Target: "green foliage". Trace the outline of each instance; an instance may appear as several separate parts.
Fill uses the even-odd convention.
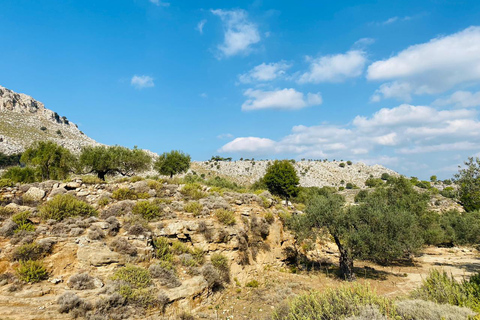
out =
[[[348,160],[347,163],[347,165],[352,165],[352,161]]]
[[[95,146],[93,147],[86,147],[83,149],[79,160],[81,169],[88,173],[95,173],[99,179],[104,180],[107,175],[120,174],[124,176],[129,176],[146,170],[150,167],[151,161],[151,157],[146,152],[135,147],[131,149],[119,146]]]
[[[227,257],[221,254],[217,253],[216,253],[212,255],[211,259],[210,259],[213,266],[218,270],[222,272],[226,272],[229,273],[230,269]]]
[[[177,174],[185,172],[190,168],[190,163],[191,159],[189,155],[177,150],[173,150],[168,153],[164,153],[158,157],[159,158],[155,161],[154,168],[162,175],[166,175],[172,177]]]
[[[163,212],[161,208],[155,203],[148,201],[140,201],[135,204],[135,205],[131,211],[135,214],[141,215],[145,220],[149,221],[159,217],[163,215]]]
[[[432,270],[426,279],[424,279],[421,287],[417,289],[412,293],[412,297],[435,302],[442,304],[449,304],[464,307],[468,307],[475,311],[480,312],[480,291],[478,285],[478,274],[472,277],[472,281],[457,282],[453,277],[448,275],[447,273],[436,270]]]
[[[58,195],[40,207],[40,216],[44,219],[54,219],[58,221],[62,220],[69,217],[82,216],[92,216],[97,214],[97,210],[85,202],[78,199],[71,195],[66,194],[64,195]]]
[[[184,186],[180,191],[183,195],[189,198],[194,200],[198,200],[205,197],[206,196],[205,192],[202,191],[202,187],[200,184],[196,183],[188,183],[184,185]]]
[[[365,181],[365,185],[368,187],[372,187],[371,188],[380,186],[384,184],[384,181],[382,179],[378,178],[369,178]]]
[[[467,211],[472,211],[480,209],[480,158],[476,157],[476,158],[471,157],[464,163],[467,168],[460,169],[458,173],[455,176],[455,180],[459,187],[459,199],[462,204]]]
[[[106,182],[102,180],[95,176],[89,175],[84,175],[86,176],[82,176],[81,179],[83,183],[92,185],[95,184],[103,184]]]
[[[152,284],[152,280],[148,270],[143,269],[143,268],[132,265],[128,265],[121,268],[115,271],[115,272],[111,278],[111,280],[116,280],[128,283],[132,288],[139,289],[148,287]]]
[[[234,212],[229,210],[223,209],[217,209],[215,212],[215,216],[220,223],[230,226],[232,226],[236,224],[236,220],[235,217]]]
[[[354,202],[357,203],[364,201],[368,196],[368,191],[366,190],[360,190],[357,194],[354,199]]]
[[[252,288],[256,288],[259,287],[259,283],[258,281],[254,279],[255,280],[252,280],[246,283],[245,286],[246,287]]]
[[[386,181],[387,180],[391,177],[390,176],[388,173],[382,173],[381,178],[381,179]]]
[[[42,180],[54,179],[61,180],[66,179],[69,173],[72,172],[76,165],[76,158],[69,150],[50,141],[40,141],[28,148],[22,155],[21,162],[38,168]]]
[[[268,167],[265,175],[263,179],[269,191],[273,194],[285,198],[288,204],[288,199],[297,196],[299,188],[298,189],[299,180],[294,167],[289,161],[285,160],[282,161],[276,160],[273,164]]]
[[[339,167],[344,168],[345,166],[345,162],[344,164],[343,162],[339,164]]]
[[[36,243],[28,243],[20,246],[15,249],[12,255],[12,260],[17,261],[39,260],[40,259],[44,257],[46,253],[43,247]]]
[[[3,179],[7,179],[12,182],[15,183],[32,183],[38,181],[40,177],[39,176],[39,172],[35,168],[29,167],[23,167],[25,168],[17,167],[10,167],[3,173],[2,177]]]
[[[0,168],[4,168],[12,166],[16,166],[20,165],[20,162],[21,154],[17,154],[7,155],[1,152],[0,153]]]
[[[260,178],[260,179],[254,182],[250,187],[251,190],[253,191],[266,190],[268,189],[266,184],[263,178]]]
[[[433,182],[437,182],[437,176],[436,175],[432,175],[430,178],[430,181]]]
[[[138,195],[134,190],[127,188],[121,188],[114,190],[112,194],[112,198],[116,200],[136,200],[138,199]]]
[[[14,186],[14,182],[12,180],[8,179],[0,179],[0,188],[12,187]]]
[[[291,300],[287,308],[281,309],[277,309],[274,313],[273,320],[286,320],[295,319],[312,320],[316,319],[327,320],[332,320],[345,319],[351,316],[359,315],[366,306],[375,306],[379,309],[380,313],[392,319],[396,317],[395,307],[392,301],[386,298],[379,296],[373,291],[369,287],[357,284],[350,286],[343,286],[338,288],[328,289],[322,292],[314,291],[300,295]]]
[[[31,232],[35,231],[35,228],[33,224],[29,219],[30,215],[30,211],[26,211],[24,212],[18,213],[12,216],[12,221],[16,223],[18,226],[16,230],[15,228],[15,233],[17,233],[23,230]]]
[[[326,195],[335,193],[336,191],[334,187],[328,187],[326,186],[321,188],[317,187],[299,187],[299,191],[298,194],[294,200],[294,202],[299,203],[307,204],[308,200],[312,198],[317,195]]]
[[[21,261],[19,266],[16,270],[18,277],[23,281],[30,283],[34,283],[39,282],[48,278],[48,274],[46,270],[41,261],[27,260],[29,261]]]
[[[228,179],[217,176],[216,177],[209,179],[205,182],[208,186],[216,187],[224,189],[227,189],[235,191],[242,189],[242,187],[236,184],[236,183],[229,180]]]
[[[456,198],[457,194],[457,192],[454,188],[449,186],[450,187],[446,187],[441,191],[440,192],[441,195],[447,198],[451,198],[452,199]]]
[[[195,217],[196,216],[200,215],[202,210],[203,210],[203,205],[198,202],[194,201],[191,201],[184,205],[184,209],[186,212],[193,213]]]
[[[345,187],[347,188],[345,189],[352,189],[356,188],[355,184],[354,184],[350,182],[348,182]]]
[[[167,239],[167,238],[163,237],[159,237],[153,240],[153,246],[155,250],[155,255],[158,259],[166,261],[171,261],[173,260],[173,256],[170,249],[170,244]]]

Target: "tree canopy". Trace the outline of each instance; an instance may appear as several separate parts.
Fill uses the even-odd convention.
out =
[[[465,163],[466,168],[461,168],[455,176],[455,180],[459,187],[459,199],[466,211],[472,211],[480,209],[480,158],[476,157],[477,158],[470,157]]]
[[[51,141],[40,141],[28,148],[21,156],[21,162],[35,167],[39,170],[42,180],[55,179],[65,179],[68,175],[74,169],[76,160],[75,156],[67,149]]]
[[[264,175],[263,180],[268,189],[272,194],[277,195],[281,197],[286,199],[287,206],[290,198],[297,196],[299,189],[299,179],[297,175],[294,167],[290,161],[286,160],[278,161],[280,160],[275,160],[275,162],[267,168],[266,174]]]
[[[119,146],[92,146],[83,148],[80,158],[80,166],[84,172],[97,174],[98,178],[105,180],[106,175],[120,174],[124,176],[131,176],[137,172],[141,172],[147,170],[151,163],[151,157],[144,151],[137,148],[131,149]]]
[[[191,157],[189,155],[177,150],[173,150],[167,153],[166,152],[159,156],[154,165],[154,168],[162,175],[166,175],[172,177],[177,174],[185,172],[190,168]]]

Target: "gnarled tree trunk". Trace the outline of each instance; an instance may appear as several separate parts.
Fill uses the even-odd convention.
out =
[[[340,253],[339,263],[340,273],[343,278],[348,281],[352,281],[355,279],[355,275],[353,269],[353,259],[346,248],[342,245],[337,235],[333,236]]]

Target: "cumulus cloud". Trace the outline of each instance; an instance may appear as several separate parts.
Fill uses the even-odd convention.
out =
[[[475,107],[480,106],[480,91],[475,93],[470,92],[466,91],[457,91],[447,98],[441,98],[434,101],[432,105],[437,106],[453,106],[457,108],[464,108]]]
[[[246,54],[250,53],[252,49],[251,46],[257,43],[261,40],[260,34],[256,25],[248,20],[248,16],[246,11],[240,9],[236,10],[226,10],[219,9],[215,10],[211,10],[211,13],[217,16],[222,20],[224,27],[224,42],[217,47],[222,53],[226,57],[242,54]]]
[[[171,6],[170,5],[170,3],[161,1],[159,0],[148,0],[152,3],[158,6],[167,7]]]
[[[131,80],[131,85],[135,87],[136,89],[140,89],[154,87],[154,80],[152,77],[144,75],[138,76],[139,75],[134,75]]]
[[[208,20],[204,19],[202,20],[198,23],[196,29],[201,33],[199,34],[203,34],[203,29],[205,25],[208,22],[206,21]]]
[[[360,50],[351,50],[344,54],[328,55],[311,60],[309,70],[302,75],[299,80],[300,83],[310,83],[333,82],[341,82],[349,78],[357,77],[361,75],[367,61],[365,52]]]
[[[251,110],[272,109],[279,109],[290,110],[301,109],[310,106],[319,105],[323,102],[320,93],[309,93],[305,95],[301,92],[299,92],[292,88],[286,88],[270,91],[257,90],[251,89],[247,89],[244,93],[244,95],[249,98],[242,104],[242,110],[247,111]]]
[[[372,98],[373,101],[394,97],[399,99],[408,100],[412,94],[435,94],[443,92],[463,83],[478,83],[480,79],[480,27],[471,27],[451,35],[435,38],[425,43],[411,46],[389,59],[374,62],[367,69],[367,80],[391,81],[382,85]]]
[[[273,140],[260,137],[237,138],[223,146],[219,151],[227,153],[242,153],[246,152],[272,156],[280,154],[294,155],[300,158],[344,158],[371,163],[393,164],[403,157],[410,155],[427,155],[434,152],[446,152],[451,159],[454,155],[451,150],[475,153],[480,149],[480,122],[475,109],[438,110],[427,106],[417,106],[405,104],[392,108],[384,108],[368,117],[359,115],[346,125],[337,125],[325,124],[314,126],[307,126],[301,125],[293,127],[290,134],[278,140]]]
[[[255,67],[248,72],[239,76],[239,81],[243,83],[249,83],[257,81],[271,81],[283,76],[287,69],[292,66],[283,61],[276,63],[268,63],[270,64],[263,63]]]

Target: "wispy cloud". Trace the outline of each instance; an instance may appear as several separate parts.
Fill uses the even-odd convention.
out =
[[[243,111],[259,110],[264,109],[274,109],[293,110],[300,109],[311,106],[319,105],[323,102],[320,93],[309,93],[305,95],[301,92],[299,92],[292,88],[286,88],[284,89],[280,89],[269,91],[247,89],[243,94],[250,99],[243,103],[242,108]]]
[[[248,72],[239,76],[239,81],[243,83],[249,83],[257,81],[271,81],[283,76],[287,69],[292,66],[283,61],[276,63],[268,63],[270,64],[263,63],[256,66]]]
[[[453,106],[457,108],[464,108],[475,107],[480,106],[480,91],[474,93],[466,91],[457,91],[447,98],[440,98],[434,101],[432,105],[437,106]]]
[[[144,75],[138,76],[139,75],[134,75],[131,80],[131,85],[137,89],[140,89],[154,87],[154,80],[152,77]]]
[[[158,6],[165,7],[169,7],[170,5],[170,3],[161,1],[162,0],[148,0],[152,3]]]
[[[202,20],[198,23],[196,29],[200,32],[198,33],[203,34],[203,29],[205,25],[208,22],[206,21],[208,20],[204,19]]]
[[[224,57],[228,57],[240,54],[244,54],[245,55],[250,53],[252,49],[251,45],[258,43],[261,39],[257,25],[248,20],[248,16],[246,11],[240,9],[234,10],[226,10],[219,9],[215,10],[211,10],[211,13],[217,16],[222,20],[224,27],[224,42],[218,46],[218,48]]]

